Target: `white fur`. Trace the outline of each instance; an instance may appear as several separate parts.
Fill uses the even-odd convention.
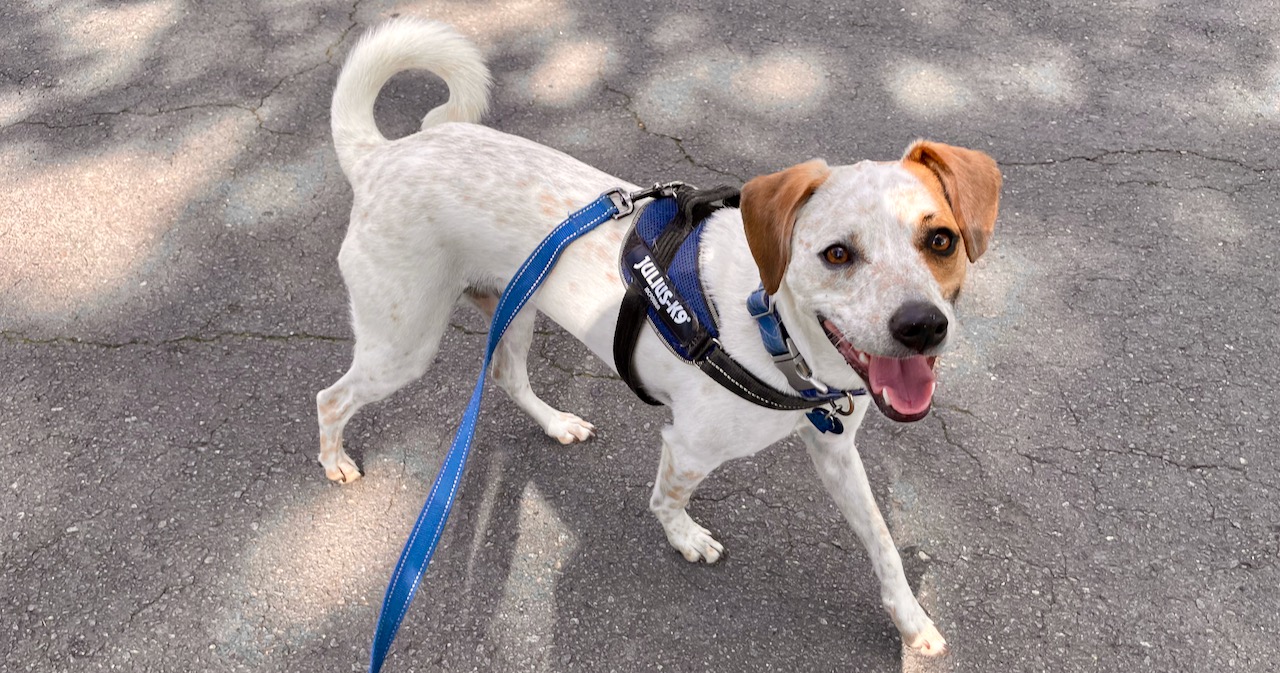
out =
[[[354,192],[351,220],[338,260],[349,291],[356,342],[350,371],[317,396],[321,441],[320,461],[331,479],[346,482],[361,475],[341,446],[342,428],[359,407],[384,398],[423,374],[431,362],[455,302],[465,298],[491,316],[495,298],[530,251],[565,215],[612,187],[636,188],[553,149],[474,124],[486,105],[488,74],[476,50],[446,25],[401,18],[383,25],[358,42],[339,78],[332,109],[335,147]],[[799,412],[773,412],[743,401],[671,354],[648,329],[636,347],[636,367],[646,389],[671,406],[674,421],[662,430],[661,459],[650,505],[673,547],[690,561],[716,562],[724,548],[684,509],[698,483],[724,461],[753,454],[798,430],[821,478],[867,549],[882,586],[883,602],[908,644],[930,654],[942,653],[946,644],[910,591],[896,549],[874,500],[852,439],[870,403],[860,397],[842,435],[820,435]],[[864,164],[836,168],[799,214],[791,263],[776,298],[783,316],[820,379],[837,387],[859,387],[863,383],[827,340],[812,314],[826,314],[865,350],[886,354],[893,347],[885,326],[894,303],[913,298],[942,299],[902,224],[927,196],[923,186],[897,164]],[[618,251],[627,220],[609,221],[568,248],[532,304],[580,340],[611,367],[614,324],[624,289],[617,276]],[[760,282],[737,210],[725,209],[712,216],[704,240],[704,282],[721,312],[723,344],[742,364],[781,389],[786,385],[764,348],[743,302]],[[372,116],[374,97],[389,77],[404,68],[426,68],[441,75],[450,86],[450,102],[427,115],[421,133],[391,142],[380,136]],[[493,364],[496,382],[554,438],[565,443],[589,439],[595,428],[576,416],[550,407],[531,391],[525,367],[535,313],[527,309],[512,323]],[[873,258],[865,270],[834,280],[818,259],[821,248],[852,230]]]

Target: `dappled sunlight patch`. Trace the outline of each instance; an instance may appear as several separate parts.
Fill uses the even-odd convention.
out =
[[[225,592],[235,597],[232,608],[219,612],[212,630],[233,654],[253,661],[269,654],[272,647],[305,641],[329,624],[338,612],[356,610],[369,614],[371,628],[393,565],[399,555],[409,523],[415,519],[423,500],[422,485],[411,476],[395,477],[396,463],[402,452],[389,449],[367,463],[365,468],[385,477],[367,478],[342,486],[326,483],[318,466],[314,474],[313,494],[280,509],[275,520],[254,524],[256,532],[244,549],[242,565],[228,578]]]
[[[633,109],[651,126],[671,129],[673,135],[682,135],[693,125],[703,120],[708,104],[725,103],[756,114],[793,116],[806,114],[825,105],[829,77],[827,65],[819,54],[805,50],[775,51],[754,58],[740,56],[722,47],[711,47],[694,55],[676,44],[670,50],[679,55],[655,68],[632,102]]]
[[[1004,74],[997,72],[995,76],[1003,76],[1000,84],[1012,90],[1013,97],[1029,103],[1073,104],[1081,102],[1080,92],[1075,84],[1073,74],[1075,68],[1071,58],[1065,57],[1058,60],[1040,60],[1025,64],[1014,63]]]
[[[712,30],[709,26],[707,21],[696,15],[685,13],[673,13],[660,20],[646,36],[650,42],[662,48],[681,51],[685,51],[692,45],[700,44],[706,34]]]
[[[416,2],[397,8],[401,14],[442,21],[452,24],[464,34],[483,44],[492,44],[510,36],[524,36],[530,33],[551,30],[562,30],[574,24],[574,15],[561,0],[494,0],[478,2],[471,0],[451,0],[443,2]]]
[[[0,91],[0,127],[8,126],[26,118],[36,109],[40,98],[13,87],[13,89]]]
[[[957,72],[934,65],[917,61],[907,61],[892,67],[886,76],[886,87],[900,107],[915,115],[927,118],[961,111],[971,104],[970,84]]]
[[[152,0],[147,2],[104,3],[94,2],[75,2],[62,4],[52,16],[55,24],[47,27],[50,34],[64,36],[63,57],[67,59],[85,59],[59,84],[71,87],[66,93],[78,97],[88,93],[128,83],[133,79],[152,49],[148,48],[164,31],[173,27],[181,17],[178,0]]]
[[[501,599],[488,630],[488,638],[497,643],[499,652],[522,652],[532,660],[534,671],[557,671],[561,662],[552,660],[557,614],[555,590],[565,564],[571,560],[578,547],[578,538],[564,523],[531,482],[525,488],[519,506],[518,533]]]
[[[694,59],[679,59],[665,64],[654,71],[631,102],[633,110],[645,121],[646,128],[654,131],[658,128],[687,129],[688,122],[694,121],[710,95],[727,93],[722,87],[733,74],[733,63],[722,58],[698,58]]]
[[[608,47],[604,43],[590,40],[558,43],[552,46],[542,61],[530,74],[527,81],[528,95],[538,102],[555,106],[568,106],[580,101],[593,87],[603,80],[607,64]]]
[[[992,111],[997,106],[1013,103],[1058,109],[1083,103],[1083,94],[1078,84],[1080,67],[1075,57],[1065,52],[1057,55],[1040,54],[1038,58],[996,65],[984,62],[967,65],[950,64],[946,67],[919,61],[906,62],[890,68],[886,77],[886,88],[904,110],[919,117],[929,118],[962,112]]]
[[[743,107],[763,112],[788,110],[797,111],[815,110],[824,102],[827,89],[827,75],[818,64],[821,59],[815,54],[790,51],[771,53],[744,63],[735,73],[732,79],[732,89],[736,99]]]
[[[1210,88],[1209,106],[1195,112],[1205,115],[1222,115],[1237,123],[1249,123],[1261,121],[1280,122],[1280,63],[1276,63],[1268,70],[1255,85],[1236,77],[1224,77]]]
[[[188,134],[163,147],[131,146],[108,148],[95,156],[79,157],[61,163],[45,164],[33,159],[21,147],[9,145],[0,151],[0,198],[10,206],[0,213],[0,288],[18,287],[16,295],[30,313],[74,310],[117,290],[154,251],[188,202],[200,196],[228,168],[257,124],[252,116],[239,110],[210,114],[210,121],[194,124]]]

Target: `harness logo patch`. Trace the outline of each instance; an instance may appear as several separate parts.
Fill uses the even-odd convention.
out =
[[[675,323],[681,325],[689,322],[689,317],[684,307],[674,297],[674,293],[668,286],[664,277],[648,254],[631,268],[640,273],[647,285],[645,291],[651,302],[655,307],[666,312]]]

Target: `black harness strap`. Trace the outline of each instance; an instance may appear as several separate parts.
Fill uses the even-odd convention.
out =
[[[826,399],[813,400],[782,393],[762,381],[752,373],[741,366],[716,342],[696,364],[701,370],[718,383],[744,399],[763,407],[775,410],[801,410],[812,409],[830,402]]]
[[[701,190],[685,185],[676,190],[677,213],[674,220],[667,226],[655,242],[652,250],[654,262],[661,268],[668,267],[682,244],[694,227],[716,210],[725,207],[738,207],[740,190],[730,185]],[[635,373],[633,359],[635,345],[646,321],[649,302],[639,284],[630,284],[627,290],[620,308],[613,346],[614,363],[619,375],[638,397],[647,404],[658,406],[662,404],[644,390]],[[710,336],[700,328],[699,341],[706,341]]]

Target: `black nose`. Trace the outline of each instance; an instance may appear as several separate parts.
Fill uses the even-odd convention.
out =
[[[909,349],[918,352],[922,352],[939,344],[947,337],[948,321],[945,315],[933,304],[924,302],[913,302],[901,306],[890,319],[889,328],[894,338]]]

